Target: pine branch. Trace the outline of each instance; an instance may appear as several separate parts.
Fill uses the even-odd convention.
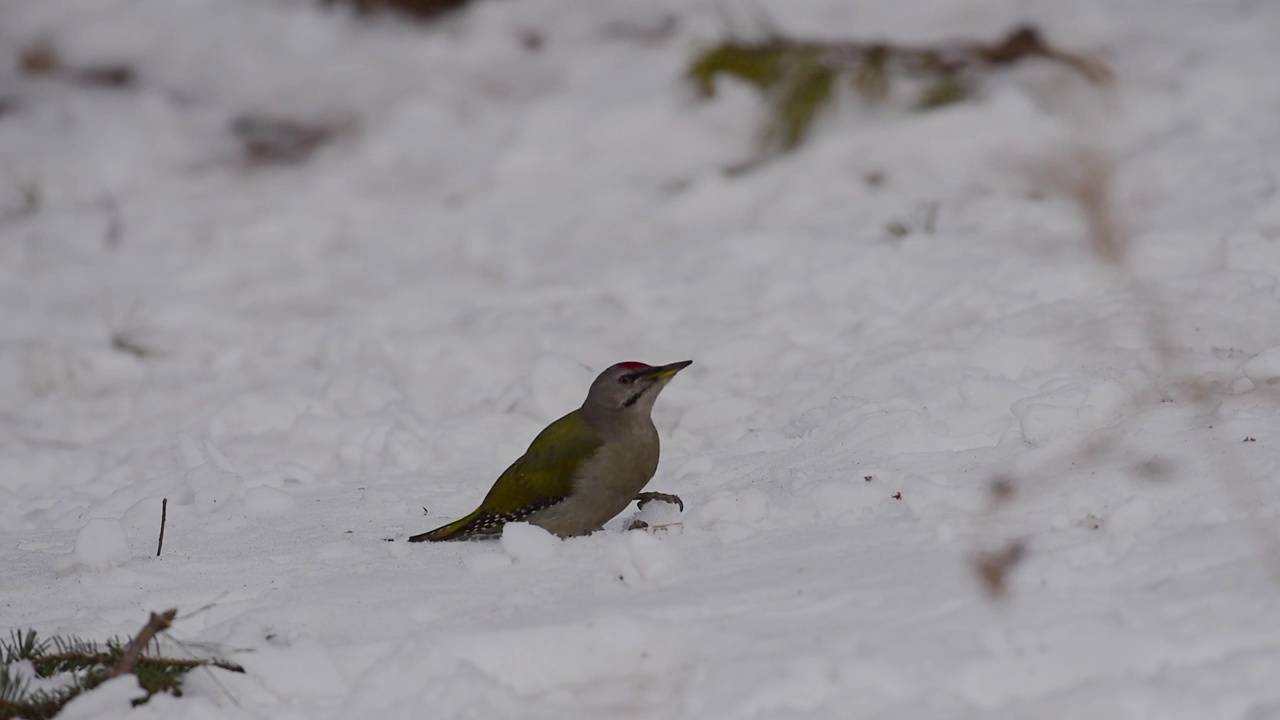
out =
[[[152,613],[147,624],[127,642],[117,638],[99,644],[72,637],[39,638],[34,630],[10,632],[10,640],[0,642],[0,720],[22,717],[28,720],[44,720],[54,717],[68,701],[112,678],[125,674],[134,674],[147,695],[134,702],[141,705],[159,691],[182,696],[182,682],[186,673],[196,667],[213,666],[235,672],[245,672],[240,666],[221,659],[182,659],[147,655],[146,650],[172,623],[177,610],[171,610],[158,614]],[[26,679],[12,672],[10,665],[30,661],[38,677],[67,676],[67,684],[54,690],[33,690]]]
[[[752,85],[768,99],[771,113],[760,134],[761,156],[792,151],[804,141],[816,115],[831,103],[836,81],[843,78],[867,102],[876,103],[888,98],[894,76],[921,81],[925,85],[914,107],[925,110],[963,100],[971,96],[977,74],[1035,57],[1066,66],[1095,85],[1109,84],[1113,76],[1107,65],[1087,55],[1062,50],[1047,43],[1036,28],[1023,25],[993,43],[945,43],[934,46],[914,46],[877,42],[800,40],[773,33],[761,41],[727,40],[697,55],[685,74],[704,97],[714,96],[717,78],[725,74]]]
[[[0,640],[0,653],[3,657],[3,661],[6,665],[17,661],[30,659],[43,653],[47,648],[47,643],[38,640],[36,632],[29,629],[25,634],[17,630],[10,630],[10,641],[6,643]]]

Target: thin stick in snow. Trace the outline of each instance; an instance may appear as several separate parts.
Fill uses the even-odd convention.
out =
[[[162,551],[167,511],[167,498],[162,498],[162,515],[156,556],[159,557]]]

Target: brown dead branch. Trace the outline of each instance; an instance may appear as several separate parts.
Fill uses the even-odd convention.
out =
[[[1108,84],[1115,78],[1109,67],[1099,59],[1088,55],[1062,50],[1047,43],[1038,29],[1032,26],[1020,26],[994,42],[988,43],[977,42],[945,43],[935,46],[915,46],[878,42],[858,42],[812,43],[830,53],[827,62],[844,67],[860,69],[868,64],[895,65],[912,74],[956,73],[986,66],[1007,66],[1024,60],[1038,58],[1061,64],[1077,72],[1093,84]]]
[[[1146,339],[1161,361],[1164,388],[1182,390],[1179,399],[1188,403],[1198,418],[1212,417],[1216,410],[1217,399],[1212,385],[1199,376],[1172,335],[1170,318],[1176,310],[1135,270],[1131,258],[1131,239],[1115,205],[1114,166],[1109,156],[1096,148],[1080,146],[1073,149],[1037,176],[1054,192],[1074,205],[1082,218],[1089,247],[1100,263],[1114,271],[1115,280],[1127,287],[1141,313]],[[1231,504],[1239,512],[1273,581],[1280,584],[1280,528],[1260,515],[1258,509],[1266,505],[1257,480],[1236,456],[1212,445],[1201,432],[1191,436]],[[1025,557],[1025,546],[1015,539],[1001,551],[979,554],[974,567],[990,595],[997,598],[1004,593],[1007,571]],[[1100,434],[1084,439],[1068,450],[1074,459],[1084,462],[1096,461],[1120,445],[1113,435]],[[1128,465],[1129,474],[1147,482],[1167,482],[1175,478],[1176,468],[1167,459],[1155,458]],[[1001,490],[1002,485],[1012,491],[1012,481],[1004,477],[993,478],[991,511],[1006,507],[1014,496]],[[1135,395],[1127,401],[1127,412],[1136,412],[1159,400]],[[1078,524],[1087,529],[1098,530],[1104,527],[1104,520],[1091,513]]]
[[[151,612],[149,620],[127,646],[119,661],[109,677],[114,677],[133,672],[135,666],[145,649],[154,639],[157,634],[166,630],[170,627],[177,613],[177,609],[170,609],[159,614]]]
[[[1101,261],[1116,268],[1135,294],[1143,315],[1147,337],[1160,359],[1166,374],[1166,384],[1186,390],[1186,398],[1203,416],[1211,415],[1215,410],[1215,393],[1213,387],[1196,374],[1172,336],[1169,319],[1173,311],[1136,272],[1128,260],[1129,237],[1118,221],[1118,214],[1112,204],[1113,165],[1099,151],[1083,148],[1071,155],[1077,170],[1062,173],[1069,180],[1061,186],[1065,197],[1075,203],[1085,221],[1091,247]],[[1274,581],[1280,584],[1280,529],[1260,516],[1256,510],[1264,504],[1256,479],[1251,479],[1247,469],[1231,454],[1218,451],[1197,433],[1195,440],[1214,469],[1213,474],[1223,486],[1230,501],[1244,517],[1245,522]],[[1160,465],[1155,473],[1138,473],[1139,477],[1151,475],[1164,479],[1167,469]],[[1132,398],[1134,408],[1141,404],[1139,398]]]
[[[969,53],[982,58],[985,62],[995,65],[1006,64],[1029,57],[1039,57],[1060,63],[1075,70],[1092,82],[1098,84],[1110,83],[1115,77],[1108,66],[1097,58],[1087,55],[1065,51],[1048,44],[1035,27],[1029,25],[1018,27],[1001,41],[990,45],[975,44],[967,48]]]

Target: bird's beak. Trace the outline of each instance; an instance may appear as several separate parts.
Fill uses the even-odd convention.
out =
[[[648,368],[640,373],[639,377],[651,378],[655,380],[662,380],[667,379],[673,376],[681,370],[692,364],[692,360],[688,360],[665,365]]]

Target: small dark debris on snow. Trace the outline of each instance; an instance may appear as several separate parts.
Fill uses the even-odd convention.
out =
[[[1016,486],[1013,480],[1006,476],[998,476],[991,481],[989,488],[993,507],[998,507],[1012,500],[1016,492]]]
[[[124,89],[134,86],[136,79],[136,71],[131,67],[120,64],[89,66],[73,70],[68,77],[76,83],[84,86],[115,89]]]
[[[118,202],[113,198],[109,197],[103,203],[107,218],[107,225],[105,229],[103,241],[106,248],[113,249],[119,247],[125,233],[125,225]]]
[[[358,13],[367,14],[382,12],[389,9],[421,19],[431,19],[466,5],[471,0],[324,0],[324,4],[332,6],[341,2],[350,5],[354,5]]]
[[[891,497],[896,500],[901,500],[902,498],[902,493],[900,492],[895,492]]]
[[[48,40],[39,40],[27,46],[18,55],[18,69],[22,75],[30,77],[57,77],[84,86],[120,89],[131,87],[136,83],[136,71],[128,65],[117,63],[71,67],[65,64],[54,46]]]
[[[1133,468],[1133,473],[1141,479],[1149,481],[1165,481],[1172,478],[1173,467],[1171,463],[1165,460],[1156,458],[1140,463]]]
[[[307,122],[284,118],[249,113],[235,117],[230,124],[231,133],[242,143],[247,160],[252,164],[295,164],[307,160],[317,149],[354,129],[354,122],[350,120],[327,122],[321,121]]]
[[[1251,436],[1246,436],[1242,442],[1256,442],[1256,438],[1255,438]]]
[[[114,331],[111,336],[110,344],[113,349],[132,356],[140,360],[160,356],[161,352],[148,346],[135,336],[135,334],[127,331]]]
[[[874,479],[872,475],[867,475],[863,478],[865,482],[870,482]]]
[[[522,47],[527,51],[531,53],[537,53],[542,50],[546,42],[545,37],[541,32],[531,29],[527,29],[518,33],[519,40]]]
[[[1006,592],[1008,575],[1025,557],[1026,549],[1025,544],[1019,540],[1012,540],[1002,550],[980,553],[975,560],[974,567],[984,588],[992,599],[1002,597]]]
[[[41,40],[28,45],[19,53],[18,68],[22,75],[33,77],[51,75],[60,69],[60,61],[57,53],[51,43],[46,40]]]

